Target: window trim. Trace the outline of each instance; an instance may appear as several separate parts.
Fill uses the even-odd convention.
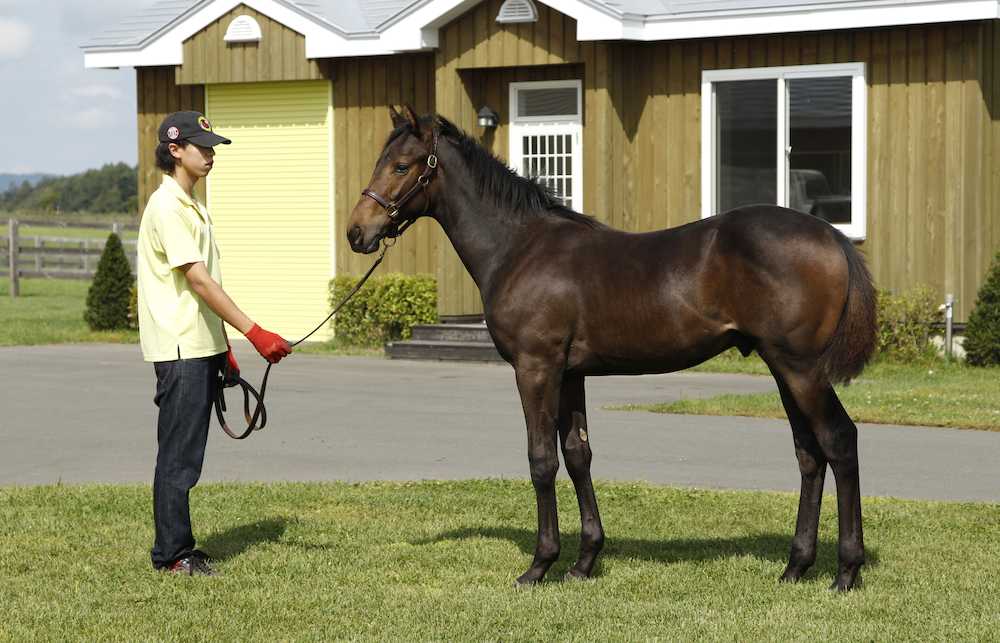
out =
[[[788,167],[787,144],[789,129],[786,82],[791,79],[845,76],[852,76],[852,95],[851,224],[831,224],[853,240],[865,240],[867,231],[867,87],[864,62],[771,67],[743,69],[703,70],[702,75],[701,99],[702,126],[701,139],[701,217],[706,218],[716,213],[716,162],[718,147],[715,83],[727,81],[777,79],[778,105],[777,150],[779,162],[776,192],[778,204],[787,206],[788,192]]]

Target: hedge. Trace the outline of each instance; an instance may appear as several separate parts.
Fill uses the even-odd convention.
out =
[[[932,357],[936,352],[930,341],[933,325],[940,320],[941,315],[935,292],[927,286],[920,285],[898,294],[886,290],[880,290],[878,294],[878,332],[876,353],[881,357],[896,361],[913,361]]]
[[[88,291],[84,319],[92,330],[104,330],[123,329],[128,327],[130,292],[133,282],[133,278],[130,265],[117,233],[111,233],[108,238],[98,264],[94,279]]]
[[[413,325],[438,323],[436,278],[429,275],[407,275],[392,273],[372,277],[339,313],[332,322],[337,341],[346,345],[373,347],[380,346],[387,342],[410,339]],[[340,302],[356,285],[359,278],[354,276],[340,276],[330,281],[330,307]]]

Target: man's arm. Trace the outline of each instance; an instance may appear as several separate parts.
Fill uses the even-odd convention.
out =
[[[278,335],[262,329],[245,315],[216,281],[209,274],[204,263],[200,261],[179,266],[178,269],[182,271],[193,291],[204,300],[211,310],[246,336],[262,356],[271,363],[275,363],[292,352],[290,344]]]
[[[225,321],[245,335],[254,326],[254,322],[245,315],[216,281],[209,274],[203,261],[183,265],[178,268],[185,276],[193,291],[201,297],[211,309]]]

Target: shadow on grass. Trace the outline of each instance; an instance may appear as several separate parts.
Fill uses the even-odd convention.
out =
[[[238,556],[259,543],[278,541],[285,532],[288,521],[283,517],[267,519],[244,525],[232,527],[222,532],[210,535],[202,541],[201,545],[215,560],[224,561]]]
[[[651,540],[609,536],[600,558],[631,559],[650,561],[667,565],[682,562],[702,562],[748,556],[783,564],[787,562],[792,536],[791,531],[787,534],[766,533],[737,537]],[[426,545],[451,540],[481,538],[511,541],[525,554],[533,555],[537,533],[526,529],[499,527],[469,527],[443,532],[433,537],[412,541],[411,545]],[[835,575],[837,568],[837,544],[835,540],[819,539],[817,547],[817,562],[805,578],[821,575],[825,578]],[[559,561],[551,570],[548,577],[557,578],[562,576],[574,562],[579,552],[579,532],[564,532],[561,537],[562,549]],[[877,550],[866,546],[866,567],[870,569],[878,564],[879,558]],[[603,575],[599,564],[595,577]]]

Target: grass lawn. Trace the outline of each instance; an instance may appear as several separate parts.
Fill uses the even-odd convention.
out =
[[[82,280],[24,279],[20,281],[20,296],[13,300],[9,295],[10,282],[8,278],[0,278],[0,346],[33,345],[64,343],[97,342],[129,343],[139,341],[136,331],[91,331],[83,319],[86,297],[91,282]]]
[[[953,427],[999,431],[1000,427],[1000,368],[973,368],[960,363],[935,361],[924,365],[877,363],[870,365],[860,377],[848,386],[837,387],[838,395],[851,417],[857,422]],[[775,394],[725,395],[707,399],[687,399],[671,403],[614,407],[618,410],[643,410],[668,413],[786,418],[779,396]]]
[[[700,491],[635,484],[597,484],[609,540],[595,582],[550,581],[526,592],[512,589],[513,579],[529,565],[534,541],[534,498],[528,481],[340,484],[206,485],[193,492],[194,519],[201,546],[219,559],[217,578],[170,577],[150,570],[147,551],[152,539],[149,488],[133,486],[0,488],[0,601],[3,605],[1,640],[403,640],[847,640],[988,640],[1000,629],[1000,506],[871,499],[865,501],[867,556],[863,588],[844,596],[827,591],[835,570],[835,503],[828,497],[820,532],[820,553],[816,568],[798,585],[779,585],[794,521],[796,498],[791,494]],[[577,553],[578,517],[570,486],[559,486],[564,555],[549,574],[559,580]]]

